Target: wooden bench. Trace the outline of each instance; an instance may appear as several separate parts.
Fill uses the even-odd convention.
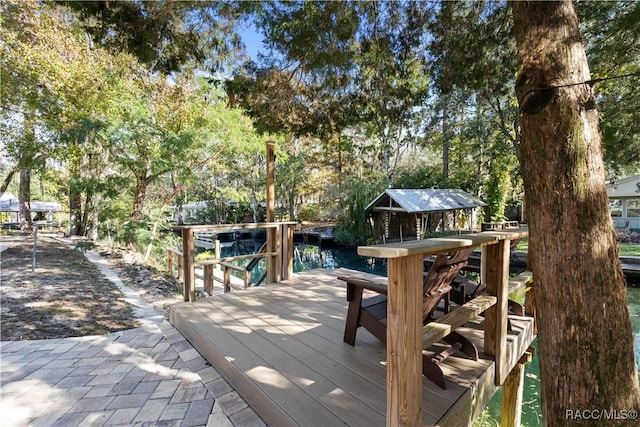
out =
[[[497,303],[497,298],[489,295],[480,295],[463,304],[459,307],[428,323],[422,329],[422,345],[424,349],[437,342],[454,331],[459,327],[483,313]],[[347,277],[339,277],[339,279],[347,281],[353,284],[357,284],[385,295],[387,291],[387,284],[385,279],[372,280],[351,275]],[[525,271],[509,279],[509,293],[514,292],[531,283],[533,278],[533,273],[529,271]],[[348,294],[354,287],[347,286]],[[347,294],[347,300],[351,301],[352,295]]]
[[[453,310],[439,318],[423,326],[422,331],[422,346],[424,350],[451,333],[457,328],[478,316],[497,303],[497,297],[486,295],[482,295]]]

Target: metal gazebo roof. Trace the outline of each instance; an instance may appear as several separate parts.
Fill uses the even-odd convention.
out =
[[[17,198],[9,193],[5,193],[0,199],[0,212],[19,212],[19,202]],[[31,212],[56,212],[61,210],[61,206],[60,203],[54,202],[30,201]]]
[[[372,202],[367,206],[366,210],[383,211],[389,211],[413,213],[457,210],[464,209],[470,209],[487,205],[484,202],[459,189],[387,189],[382,193]]]

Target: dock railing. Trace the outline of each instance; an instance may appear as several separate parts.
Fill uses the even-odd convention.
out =
[[[257,260],[249,264],[255,264],[259,258],[266,258],[267,262],[266,283],[277,283],[290,277],[293,270],[293,229],[297,222],[272,222],[268,223],[252,223],[209,225],[178,226],[173,229],[181,231],[182,241],[182,249],[167,248],[168,270],[173,273],[175,257],[178,261],[178,278],[182,280],[184,288],[184,301],[195,301],[195,268],[199,265],[204,267],[204,276],[205,290],[212,294],[214,277],[213,266],[220,265],[223,270],[223,277],[222,281],[226,293],[231,289],[231,270],[243,271],[244,288],[248,287],[250,282],[250,273],[248,268],[232,264],[233,261],[244,259]],[[257,230],[262,229],[267,230],[267,239],[264,249],[255,254],[223,258],[219,256],[219,250],[215,253],[217,258],[199,261],[195,261],[195,234],[201,232],[221,232],[233,230]]]
[[[422,351],[457,328],[484,312],[484,353],[495,360],[495,385],[502,385],[510,374],[519,367],[528,347],[507,354],[508,293],[517,287],[527,283],[531,278],[526,275],[518,281],[509,278],[510,241],[529,236],[527,229],[502,230],[373,246],[362,246],[357,249],[360,255],[388,259],[387,368],[387,426],[422,426]],[[486,295],[475,298],[461,307],[422,327],[422,299],[423,260],[427,256],[478,246],[482,248],[482,277],[486,285]]]

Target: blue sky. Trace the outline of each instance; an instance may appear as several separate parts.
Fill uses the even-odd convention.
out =
[[[249,56],[256,62],[258,53],[258,52],[262,51],[262,53],[266,53],[265,52],[262,35],[258,33],[253,23],[249,23],[246,28],[241,30],[240,33],[242,40],[246,47],[246,50]]]

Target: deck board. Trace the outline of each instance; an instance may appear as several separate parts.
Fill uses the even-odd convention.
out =
[[[305,426],[344,425],[384,425],[386,408],[386,350],[380,342],[361,328],[354,347],[342,342],[347,305],[344,283],[336,277],[354,272],[345,269],[333,270],[318,269],[296,274],[287,283],[267,285],[201,299],[193,303],[180,303],[171,307],[170,320],[176,327],[243,397],[269,425],[301,425]],[[423,379],[423,425],[461,425],[467,424],[482,408],[487,400],[495,391],[493,384],[493,362],[485,358],[477,362],[454,356],[442,364],[447,380],[447,390],[442,390],[427,380]],[[509,338],[513,343],[512,347],[522,347],[525,343],[517,338],[517,331],[527,341],[532,339],[530,323],[524,320],[522,328],[517,321]],[[460,330],[481,348],[483,337],[479,318]],[[473,390],[481,390],[485,394],[473,396]],[[436,343],[429,351],[437,350],[441,345]]]

